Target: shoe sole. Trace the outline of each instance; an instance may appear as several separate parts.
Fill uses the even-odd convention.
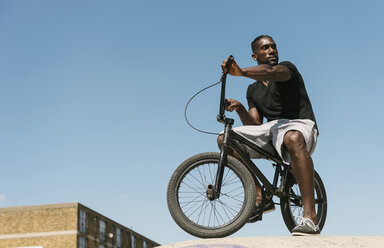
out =
[[[292,236],[320,236],[320,235],[318,232],[317,234],[313,233],[312,234],[310,233],[294,232],[293,231]]]

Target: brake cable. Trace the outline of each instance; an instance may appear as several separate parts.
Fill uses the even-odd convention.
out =
[[[185,107],[184,114],[185,119],[188,125],[195,130],[202,133],[213,135],[218,135],[221,133],[217,133],[205,131],[197,128],[192,125],[189,121],[187,115],[187,110],[190,103],[197,95],[206,90],[221,83],[221,79],[219,82],[215,83],[204,88],[200,90],[190,98]]]
[[[192,96],[185,106],[185,110],[184,113],[185,119],[189,126],[196,130],[196,131],[207,134],[215,135],[219,135],[221,133],[217,133],[205,131],[197,128],[192,125],[189,121],[187,115],[187,109],[189,104],[193,99],[195,97],[202,92],[218,84],[223,83],[222,86],[221,92],[220,113],[219,112],[220,119],[224,114],[225,108],[221,107],[224,106],[228,103],[226,99],[224,98],[225,86],[226,78],[228,73],[231,66],[234,61],[234,56],[230,55],[227,60],[226,65],[225,63],[226,71],[225,73],[223,70],[223,73],[219,82],[213,84],[206,87],[202,89]]]

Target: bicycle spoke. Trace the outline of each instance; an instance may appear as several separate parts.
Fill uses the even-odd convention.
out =
[[[210,203],[211,209],[208,221],[208,223],[211,223],[212,212],[213,210],[212,203],[213,205],[212,200]],[[209,227],[209,224],[208,225]]]
[[[195,193],[202,194],[202,192],[197,190],[196,189],[185,182],[183,180],[182,184],[186,185],[186,186],[195,192]]]
[[[191,174],[190,175],[191,177],[196,180],[199,185],[200,183],[203,188],[207,187],[205,186],[203,181],[200,181],[198,178],[197,179],[195,175]],[[185,179],[189,179],[189,180],[191,179],[187,178]]]
[[[222,186],[225,186],[229,184],[234,180],[239,179],[236,174],[231,171],[232,172],[228,179],[226,177],[224,181],[223,179],[223,183]],[[234,177],[232,180],[233,175]]]
[[[240,180],[234,181],[234,180],[230,182],[228,182],[222,185],[223,186],[229,186],[235,184],[241,183],[241,181]]]
[[[226,205],[223,203],[222,203],[220,199],[217,200],[220,202],[224,212],[228,219],[229,221],[231,219],[228,214],[226,210]]]
[[[201,179],[201,181],[203,188],[205,188],[207,184],[206,185],[206,180],[204,180],[203,175],[205,175],[205,173],[203,173],[200,171],[200,167],[197,168]]]
[[[234,189],[233,189],[230,191],[225,194],[229,194],[236,191],[240,189],[242,189],[242,185],[238,187]]]
[[[198,218],[196,222],[197,223],[199,223],[200,218],[204,208],[203,206],[207,205],[208,201],[208,199],[205,199],[200,211],[199,216],[198,214]],[[203,220],[204,222],[204,217]]]
[[[190,218],[196,211],[198,211],[200,207],[196,208],[193,212],[189,214],[190,215],[186,217]],[[186,211],[183,212],[186,213],[195,206],[198,204],[196,202],[196,204]],[[205,203],[205,201],[202,202],[204,203],[199,206],[203,206]]]
[[[203,200],[199,200],[201,201],[191,201],[187,204],[183,206],[181,205],[179,206],[183,209],[184,209],[189,205],[192,203],[196,203],[191,206],[185,211],[183,212],[186,213],[187,213],[199,203]],[[198,197],[194,198],[196,199],[200,197],[199,195]]]
[[[201,196],[198,196],[194,198],[194,199],[190,201],[189,200],[187,204],[183,205],[182,204],[187,202],[181,202],[179,203],[182,208],[184,208],[190,204],[195,202],[199,202],[202,200],[198,201],[196,200],[199,198],[201,198]]]
[[[237,210],[231,207],[231,205],[222,203],[222,206],[224,206],[228,209],[226,210],[232,210],[230,211],[237,213],[235,215],[240,211],[241,207],[242,206],[239,207],[238,205],[232,205],[236,207],[237,206],[238,206],[239,210]]]
[[[215,201],[214,205],[214,209],[216,220],[218,225],[220,225],[220,220],[217,218],[220,217],[220,218],[224,224],[224,220],[220,214],[216,207],[216,203],[219,201]]]
[[[223,168],[227,171],[226,172],[224,176],[223,175],[222,186],[224,186],[227,179],[227,177],[230,171],[231,170],[227,168],[227,167]]]

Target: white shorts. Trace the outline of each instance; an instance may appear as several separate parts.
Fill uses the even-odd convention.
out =
[[[318,133],[315,127],[315,122],[308,119],[296,119],[292,120],[286,119],[279,119],[260,125],[249,125],[232,128],[234,129],[232,130],[241,135],[259,146],[270,153],[282,158],[285,163],[290,163],[291,159],[288,152],[283,144],[285,134],[289,131],[295,130],[301,132],[305,139],[307,150],[311,155],[314,151],[316,146]],[[262,156],[258,153],[245,145],[246,152],[247,151],[251,158],[261,158]]]

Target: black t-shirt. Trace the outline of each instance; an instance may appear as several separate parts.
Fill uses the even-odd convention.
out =
[[[305,88],[304,82],[300,74],[295,65],[287,61],[278,63],[287,67],[291,73],[291,79],[283,82],[276,82],[270,81],[267,87],[261,81],[257,81],[249,86],[247,92],[247,99],[249,108],[255,107],[262,116],[266,117],[268,121],[279,119],[309,119],[316,122],[311,103]]]

